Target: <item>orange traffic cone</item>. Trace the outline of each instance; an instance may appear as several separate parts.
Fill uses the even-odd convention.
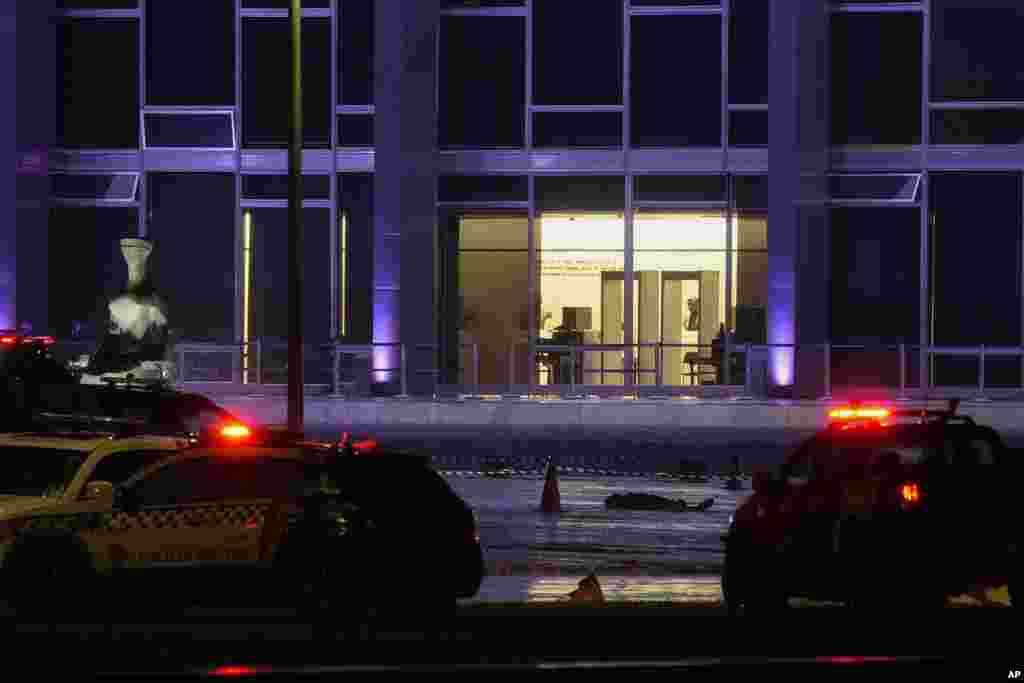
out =
[[[572,602],[588,602],[602,605],[605,601],[601,587],[595,574],[592,573],[579,582],[579,587],[568,595]]]
[[[549,460],[546,470],[545,482],[542,494],[541,507],[541,512],[549,514],[556,514],[561,512],[559,486],[558,482],[557,469],[551,460]]]

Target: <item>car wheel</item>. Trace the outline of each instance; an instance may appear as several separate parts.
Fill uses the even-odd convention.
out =
[[[4,565],[5,578],[9,587],[8,604],[20,618],[45,618],[48,622],[67,615],[82,617],[96,594],[98,579],[89,552],[71,537],[30,536],[16,538],[5,558]]]
[[[782,611],[788,607],[788,596],[781,580],[781,572],[777,571],[778,558],[763,552],[740,552],[727,550],[722,579],[723,597],[728,615],[757,615]],[[756,566],[757,575],[751,573]]]

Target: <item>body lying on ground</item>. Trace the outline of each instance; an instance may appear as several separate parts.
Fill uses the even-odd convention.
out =
[[[688,511],[707,511],[713,504],[715,498],[708,498],[699,503],[690,504],[683,500],[675,500],[652,494],[630,492],[623,494],[614,494],[605,499],[605,507],[613,509],[648,510],[662,510],[683,512]]]

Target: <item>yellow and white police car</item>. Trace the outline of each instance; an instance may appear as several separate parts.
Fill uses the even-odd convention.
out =
[[[444,552],[446,561],[433,565],[432,579],[415,591],[436,607],[454,606],[456,598],[474,596],[482,581],[483,564],[473,512],[421,458],[375,451],[368,443],[343,446],[297,439],[234,422],[194,438],[139,434],[140,428],[108,432],[47,430],[0,435],[0,592],[18,612],[85,607],[93,597],[119,595],[104,604],[116,607],[142,581],[150,596],[160,593],[179,599],[199,599],[241,588],[260,600],[277,588],[277,595],[314,598],[301,606],[374,604],[373,594],[401,597],[402,552]],[[403,505],[385,505],[373,481],[398,474]],[[417,527],[416,518],[433,520],[425,534]],[[399,541],[400,530],[413,537],[403,545]]]

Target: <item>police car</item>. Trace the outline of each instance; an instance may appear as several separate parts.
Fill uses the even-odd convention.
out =
[[[454,610],[455,598],[474,596],[482,581],[483,563],[473,512],[420,457],[381,450],[371,441],[335,443],[314,442],[239,423],[225,423],[194,438],[145,435],[145,425],[111,421],[108,433],[96,432],[95,422],[76,430],[52,418],[43,431],[0,434],[0,591],[19,613],[95,607],[97,596],[111,596],[107,606],[150,605],[162,598],[197,601],[227,594],[258,603],[269,596],[300,600],[299,607],[362,614],[362,609],[394,604],[401,609]],[[402,498],[383,497],[389,487]]]
[[[792,596],[841,603],[851,607],[920,608],[945,606],[948,596],[980,593],[983,589],[1008,587],[1013,607],[1021,605],[1022,531],[1017,500],[1023,453],[1008,448],[996,432],[956,412],[957,400],[946,410],[895,410],[885,406],[847,406],[830,411],[830,425],[801,445],[777,470],[755,473],[752,494],[737,508],[726,535],[722,588],[724,600],[731,613],[781,609]]]

